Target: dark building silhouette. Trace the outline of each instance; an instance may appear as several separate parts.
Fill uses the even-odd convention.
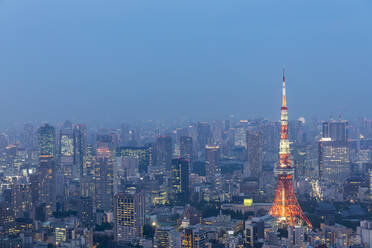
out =
[[[189,201],[189,161],[186,160],[181,158],[182,159],[173,159],[172,162],[171,181],[171,185],[170,192],[172,196],[172,199],[175,204],[184,205]]]
[[[192,161],[193,159],[193,141],[191,137],[185,136],[181,136],[180,141],[180,157],[185,159],[189,161]]]

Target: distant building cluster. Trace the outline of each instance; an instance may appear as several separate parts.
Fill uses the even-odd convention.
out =
[[[136,125],[122,124],[120,128],[102,128],[96,129],[67,121],[60,125],[43,124],[36,127],[28,122],[23,128],[13,127],[1,131],[0,142],[0,247],[128,247],[189,248],[224,247],[372,247],[372,120],[362,118],[351,121],[329,119],[325,121],[307,120],[288,120],[288,140],[290,151],[283,150],[287,145],[282,143],[282,161],[291,161],[293,188],[300,206],[312,225],[286,225],[270,213],[278,182],[274,168],[279,168],[280,137],[283,133],[281,122],[260,119],[173,123],[153,121],[140,122]]]

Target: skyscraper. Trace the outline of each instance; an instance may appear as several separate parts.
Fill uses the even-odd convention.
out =
[[[322,181],[330,183],[334,183],[342,185],[345,181],[350,175],[350,161],[349,146],[347,141],[332,141],[331,138],[322,138],[318,144],[319,172],[319,176]]]
[[[97,209],[104,211],[108,211],[112,209],[113,195],[113,160],[111,152],[109,149],[110,136],[105,135],[101,135],[97,137],[98,148],[97,148],[95,162],[94,161],[95,175],[94,179],[95,181],[95,205]]]
[[[128,243],[132,242],[137,239],[141,238],[143,235],[144,218],[144,214],[145,200],[144,195],[141,191],[140,193],[134,193],[130,194],[120,193],[115,196],[114,205],[114,216],[115,240],[120,243]]]
[[[169,170],[171,166],[172,154],[173,151],[172,146],[172,140],[170,136],[161,136],[157,138],[156,149],[156,166],[164,168]]]
[[[53,127],[48,124],[43,124],[38,130],[38,147],[39,155],[42,157],[55,157],[55,140],[56,142],[55,135],[55,131],[54,127]]]
[[[350,175],[350,152],[348,136],[348,122],[343,120],[330,120],[332,121],[322,122],[322,137],[318,144],[319,172],[319,176],[322,181],[330,183],[334,183],[342,185],[345,181]]]
[[[53,157],[42,157],[40,158],[38,174],[39,175],[38,179],[39,185],[38,190],[39,188],[39,199],[38,199],[40,203],[45,203],[49,205],[53,205],[55,203],[56,197],[56,190],[57,182],[56,180],[57,176],[55,160]]]
[[[78,124],[74,126],[73,131],[73,149],[74,147],[73,156],[73,162],[74,170],[72,171],[76,172],[76,176],[78,177],[82,177],[83,176],[84,168],[84,163],[86,140],[86,133],[85,129],[86,129],[85,125],[81,124]]]
[[[24,125],[23,140],[23,144],[24,148],[29,151],[33,149],[34,147],[34,132],[33,125],[30,123],[28,123]]]
[[[71,180],[78,175],[76,170],[74,171],[73,161],[74,157],[74,143],[73,134],[72,123],[69,121],[65,121],[62,127],[61,128],[59,138],[59,155],[60,163],[63,173],[65,177]]]
[[[250,175],[258,178],[262,170],[262,138],[260,134],[249,131],[247,133],[246,145],[247,143],[247,157],[250,170]]]
[[[184,205],[188,202],[189,198],[189,161],[186,160],[181,158],[182,159],[173,159],[172,161],[171,186],[170,188],[171,198],[174,202],[176,204]]]
[[[244,125],[240,125],[234,129],[234,145],[237,147],[242,147],[247,148],[247,131]]]
[[[211,143],[211,138],[212,136],[210,126],[208,123],[204,122],[198,122],[197,127],[198,138],[199,147],[203,150],[205,146]]]
[[[344,120],[329,120],[331,121],[322,122],[322,138],[328,138],[332,141],[346,142],[348,139],[348,122]]]
[[[308,226],[312,226],[310,222],[303,212],[297,200],[294,190],[293,179],[294,169],[292,165],[292,161],[290,159],[290,147],[288,137],[288,121],[286,96],[285,77],[283,73],[282,105],[281,110],[281,126],[279,160],[278,166],[275,168],[277,176],[277,186],[273,203],[269,211],[270,215],[276,218],[278,222],[286,224],[290,226],[302,225],[304,221]]]
[[[213,146],[207,145],[205,148],[206,161],[205,166],[206,176],[208,181],[212,183],[214,183],[215,182],[216,174],[220,173],[219,172],[219,167],[218,162],[220,158],[220,147],[218,146]]]
[[[191,137],[185,136],[181,136],[180,141],[180,157],[185,159],[191,162],[193,158],[193,141]]]

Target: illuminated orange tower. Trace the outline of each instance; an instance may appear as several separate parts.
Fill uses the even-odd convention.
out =
[[[283,70],[282,104],[281,111],[281,131],[280,142],[279,161],[278,165],[275,169],[275,173],[277,176],[277,186],[273,203],[269,211],[270,215],[278,219],[278,221],[286,223],[290,226],[300,225],[304,222],[311,228],[312,226],[310,222],[303,212],[298,202],[294,191],[293,180],[294,169],[290,159],[290,147],[288,137],[288,119],[287,112],[288,110],[286,100],[285,76]]]

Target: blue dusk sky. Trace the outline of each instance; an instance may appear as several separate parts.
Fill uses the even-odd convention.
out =
[[[0,0],[0,125],[28,121],[61,121],[65,119],[95,123],[156,119],[161,120],[183,118],[206,120],[227,118],[231,113],[240,118],[265,117],[271,119],[280,119],[281,75],[283,66],[287,71],[287,90],[290,120],[301,116],[325,118],[341,114],[346,118],[372,115],[372,0],[149,0]]]

